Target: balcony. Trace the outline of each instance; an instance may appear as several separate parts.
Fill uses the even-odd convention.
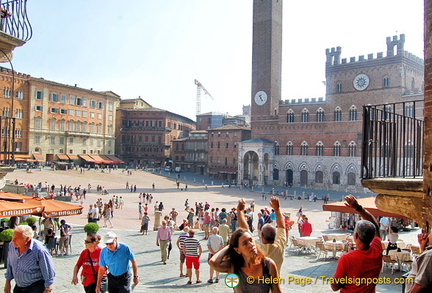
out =
[[[32,29],[27,14],[27,0],[18,0],[4,1],[0,0],[0,49],[3,54],[0,54],[0,62],[9,62],[12,58],[12,51],[17,47],[24,45],[32,36]]]
[[[396,213],[421,222],[421,213],[417,212],[422,208],[423,190],[423,135],[424,129],[423,112],[424,104],[423,100],[377,105],[368,105],[363,107],[362,176],[362,185],[377,193],[376,204],[382,210]]]

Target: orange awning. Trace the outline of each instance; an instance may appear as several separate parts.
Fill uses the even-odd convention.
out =
[[[77,205],[59,201],[43,198],[34,198],[28,203],[35,203],[39,204],[39,206],[43,208],[43,213],[42,210],[37,214],[46,217],[60,217],[77,215],[82,213],[83,207]]]
[[[25,203],[10,201],[4,201],[0,200],[0,217],[8,217],[17,216],[28,215],[42,212],[43,208],[40,204],[34,203],[36,202]]]
[[[103,159],[101,156],[97,155],[91,155],[91,157],[96,161],[94,162],[106,164],[112,163],[112,161],[110,160]]]
[[[79,159],[77,155],[66,155],[68,156],[70,160],[78,160]]]
[[[93,158],[88,155],[86,155],[82,154],[84,155],[79,155],[80,158],[88,162],[94,162]]]
[[[0,191],[0,200],[11,201],[25,202],[32,199],[32,198],[33,197],[20,194],[13,193],[2,191]]]
[[[30,160],[30,156],[26,154],[14,154],[14,157],[15,161],[25,161]],[[11,156],[10,157],[11,159]]]
[[[114,162],[112,163],[124,163],[124,161],[123,161],[117,157],[112,155],[108,155],[104,156],[106,157],[112,161]]]
[[[67,155],[63,154],[58,154],[56,155],[59,160],[69,160],[69,157]]]
[[[369,197],[367,198],[361,198],[357,199],[358,203],[361,205],[373,215],[376,216],[381,216],[397,218],[405,218],[407,217],[397,214],[380,210],[375,204],[375,197]],[[323,210],[326,211],[346,213],[351,213],[353,214],[358,212],[351,208],[346,206],[344,200],[339,202],[330,203],[326,204],[323,204]]]
[[[46,160],[44,159],[42,154],[34,153],[33,155],[34,159],[40,162],[44,162]]]

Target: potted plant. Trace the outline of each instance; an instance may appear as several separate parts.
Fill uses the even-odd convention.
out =
[[[1,260],[2,260],[4,264],[4,268],[8,267],[7,266],[7,260],[8,250],[9,244],[12,239],[12,235],[14,231],[14,229],[4,229],[0,234],[0,240],[3,241],[3,245],[1,257],[0,261]]]
[[[97,233],[97,232],[99,229],[99,225],[96,223],[89,223],[84,226],[84,230],[87,234],[88,235],[93,233]]]
[[[29,216],[31,217],[29,217],[24,221],[27,222],[29,226],[30,226],[34,225],[37,221],[38,220],[34,217]]]

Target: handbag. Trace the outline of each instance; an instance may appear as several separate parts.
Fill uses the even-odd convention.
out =
[[[106,292],[108,289],[108,283],[107,276],[103,276],[100,285],[100,291],[102,292]],[[94,268],[93,263],[93,262],[90,255],[90,251],[88,249],[88,253],[89,261],[91,265],[93,272],[95,276],[95,280],[97,281],[97,276],[98,276]]]

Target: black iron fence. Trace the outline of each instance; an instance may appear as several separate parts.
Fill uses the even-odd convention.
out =
[[[3,32],[21,40],[26,42],[31,39],[32,35],[32,28],[29,21],[27,14],[27,0],[18,0],[4,1],[0,0],[0,17],[0,28]]]
[[[409,177],[413,178],[423,176],[423,135],[424,129],[423,112],[424,104],[423,100],[377,105],[369,105],[363,106],[363,129],[362,162],[362,178],[367,179],[386,177]]]

